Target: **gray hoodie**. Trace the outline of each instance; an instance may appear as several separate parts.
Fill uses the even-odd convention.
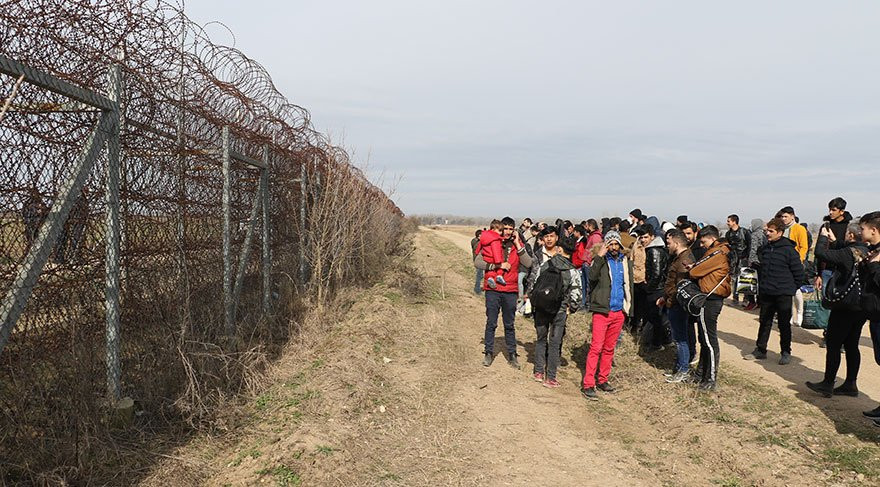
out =
[[[764,221],[760,219],[753,219],[751,222],[751,239],[749,251],[749,258],[748,265],[751,267],[752,263],[760,262],[758,249],[768,242],[763,230]]]

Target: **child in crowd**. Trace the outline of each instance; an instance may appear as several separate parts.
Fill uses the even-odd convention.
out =
[[[487,264],[494,264],[501,265],[504,261],[501,237],[501,233],[503,226],[500,220],[495,219],[491,223],[489,229],[481,233],[479,243],[474,255],[481,254]],[[485,272],[487,284],[490,289],[495,289],[498,284],[503,285],[507,284],[503,277],[503,270],[499,269]]]

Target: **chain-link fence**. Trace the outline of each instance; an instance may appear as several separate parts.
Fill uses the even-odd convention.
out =
[[[39,464],[82,465],[91,455],[88,438],[103,436],[113,424],[113,411],[122,396],[134,397],[147,416],[177,415],[197,418],[212,380],[234,394],[245,380],[234,369],[247,360],[240,351],[283,342],[288,328],[277,318],[280,279],[302,282],[311,274],[306,256],[310,208],[321,193],[321,175],[345,173],[348,191],[363,192],[393,220],[402,213],[310,125],[306,111],[288,102],[275,88],[264,69],[234,49],[216,45],[175,6],[163,2],[96,0],[88,1],[0,0],[0,104],[0,192],[3,210],[0,231],[0,456],[8,475],[22,475]]]

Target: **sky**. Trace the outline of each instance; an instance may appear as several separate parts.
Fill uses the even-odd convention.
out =
[[[200,24],[219,20],[235,33],[235,46],[267,68],[280,92],[310,111],[315,127],[349,149],[374,182],[393,191],[392,197],[406,214],[442,213],[469,216],[559,217],[575,219],[626,214],[636,207],[663,220],[687,213],[693,220],[718,221],[735,212],[745,219],[771,217],[779,208],[791,204],[804,222],[820,221],[831,198],[843,195],[854,215],[880,209],[877,193],[880,159],[880,3],[874,0],[835,2],[804,0],[709,2],[702,0],[587,1],[453,0],[442,1],[186,0],[187,15]],[[216,43],[232,45],[231,35],[213,23],[207,29]]]

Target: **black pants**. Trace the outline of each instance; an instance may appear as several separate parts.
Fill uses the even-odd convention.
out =
[[[646,306],[648,298],[645,283],[638,283],[634,285],[633,308],[633,313],[629,320],[629,325],[632,332],[638,332],[644,325],[646,318]]]
[[[828,384],[834,384],[840,364],[840,349],[842,344],[845,351],[847,369],[845,383],[855,384],[860,366],[860,353],[858,347],[862,329],[867,318],[863,312],[840,309],[833,309],[830,314],[826,340],[826,361],[824,382]]]
[[[671,343],[671,335],[669,322],[666,315],[665,310],[661,310],[656,304],[656,302],[662,294],[658,293],[647,293],[644,318],[646,323],[646,329],[650,328],[650,335],[643,338],[642,342],[657,347]]]
[[[697,331],[698,318],[692,315],[688,314],[687,323],[687,338],[690,358],[689,361],[690,362],[694,361],[692,360],[697,357],[696,345],[697,341]]]
[[[769,339],[773,324],[774,315],[777,318],[780,337],[780,351],[783,353],[791,353],[791,338],[792,296],[759,295],[758,300],[760,305],[759,324],[759,329],[756,344],[756,348],[761,351],[766,353]]]
[[[497,325],[499,311],[501,312],[504,329],[505,340],[508,353],[508,356],[516,356],[515,317],[516,305],[518,296],[518,292],[501,292],[490,290],[486,290],[485,295],[486,311],[487,319],[484,338],[484,353],[492,354],[494,351],[494,344],[495,332]]]
[[[534,373],[546,373],[546,379],[555,379],[560,361],[562,342],[565,335],[567,316],[565,306],[555,313],[536,309],[534,315],[537,338],[535,345]]]
[[[698,328],[700,342],[701,346],[700,351],[700,365],[702,368],[702,374],[701,381],[716,381],[720,357],[720,351],[717,334],[717,321],[723,305],[723,299],[707,299],[701,313],[698,317]]]

